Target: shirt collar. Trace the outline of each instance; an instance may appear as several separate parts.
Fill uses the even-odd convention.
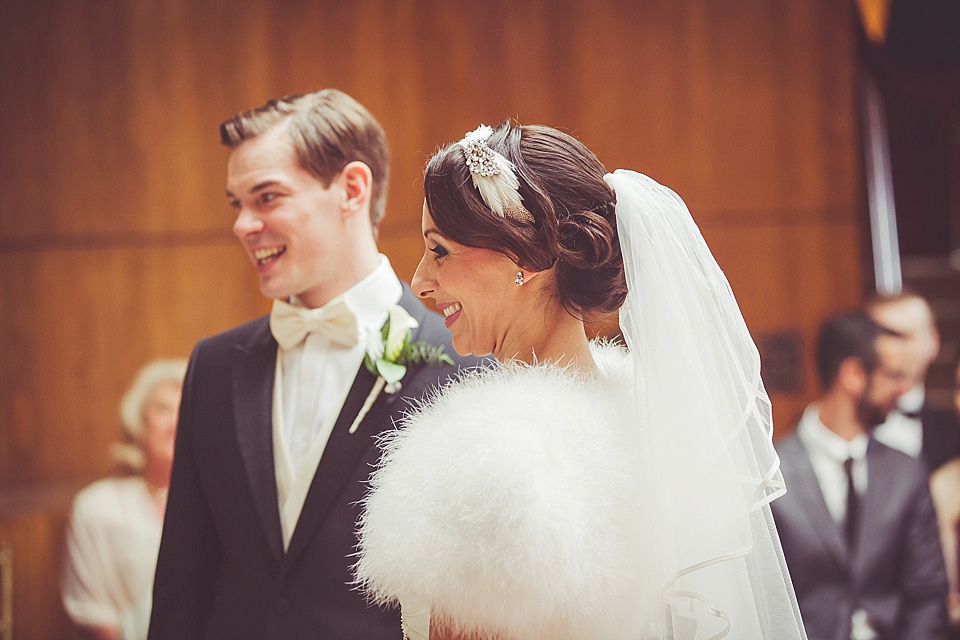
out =
[[[925,388],[921,385],[917,385],[900,397],[898,403],[898,407],[901,411],[909,413],[918,413],[924,405],[925,397]]]
[[[818,405],[812,404],[805,410],[798,427],[798,436],[806,447],[810,450],[815,450],[840,463],[844,462],[848,457],[859,461],[865,457],[869,441],[869,436],[865,434],[859,435],[848,441],[838,435],[824,425],[820,419]]]

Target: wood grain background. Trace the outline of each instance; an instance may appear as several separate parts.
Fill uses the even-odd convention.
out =
[[[626,166],[651,175],[683,195],[733,286],[754,336],[783,333],[796,337],[805,356],[822,316],[862,297],[861,187],[856,122],[853,6],[828,0],[773,2],[769,0],[556,0],[551,2],[422,0],[7,0],[0,28],[0,458],[0,541],[14,547],[16,639],[65,638],[65,622],[56,598],[62,527],[72,490],[110,471],[107,447],[118,434],[116,411],[120,395],[138,367],[153,356],[187,356],[196,340],[267,312],[251,269],[230,231],[231,213],[224,197],[226,151],[218,145],[218,122],[269,98],[331,86],[352,94],[381,119],[393,147],[393,178],[380,243],[402,278],[409,279],[419,258],[420,170],[430,152],[481,124],[508,119],[558,126],[583,140],[610,169]],[[787,430],[803,405],[816,394],[808,356],[794,392],[773,394],[778,433]]]

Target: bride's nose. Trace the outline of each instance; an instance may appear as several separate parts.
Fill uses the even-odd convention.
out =
[[[436,283],[430,265],[430,261],[426,255],[421,260],[413,276],[411,283],[411,287],[414,293],[420,298],[435,297]]]

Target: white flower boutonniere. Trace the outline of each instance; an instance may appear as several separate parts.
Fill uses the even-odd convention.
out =
[[[383,390],[391,394],[399,392],[401,386],[400,381],[406,373],[407,365],[425,362],[429,364],[454,364],[453,360],[444,353],[443,347],[430,345],[425,342],[411,343],[412,330],[419,325],[401,305],[392,305],[388,310],[388,320],[379,332],[370,332],[367,336],[367,348],[364,358],[364,364],[371,373],[377,375],[377,379],[349,430],[350,434],[354,433],[376,399]]]

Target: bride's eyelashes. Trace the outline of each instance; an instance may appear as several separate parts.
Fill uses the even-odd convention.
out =
[[[429,247],[429,249],[435,256],[434,260],[438,260],[448,255],[448,251],[440,245],[434,245],[433,247]]]

